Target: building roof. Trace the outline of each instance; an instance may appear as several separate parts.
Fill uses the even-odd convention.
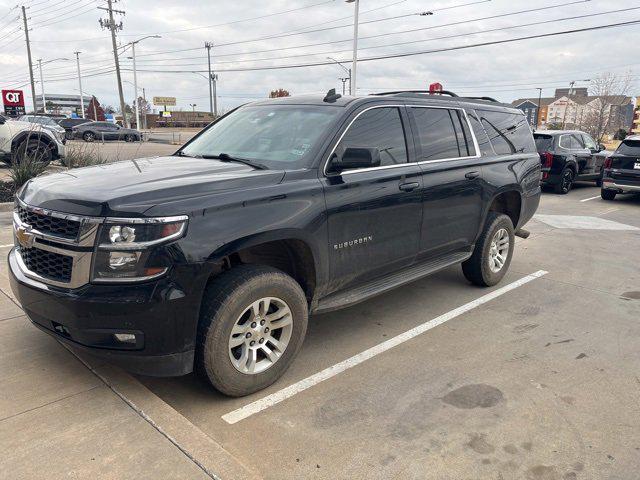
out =
[[[536,97],[534,98],[524,98],[518,99],[512,102],[511,105],[515,107],[516,107],[528,101],[534,103],[532,104],[538,105],[538,98]],[[551,103],[556,100],[555,98],[551,97],[542,97],[540,100],[540,106],[542,107],[547,106]]]

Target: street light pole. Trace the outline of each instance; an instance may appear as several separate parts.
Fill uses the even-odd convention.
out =
[[[359,12],[359,0],[346,0],[347,3],[354,3],[354,24],[353,47],[353,59],[352,72],[350,86],[350,94],[355,95],[357,94],[357,88],[356,84],[357,78],[357,62],[358,40]]]
[[[210,113],[214,114],[213,93],[213,84],[212,86],[213,81],[211,69],[211,49],[214,43],[209,42],[205,42],[205,47],[207,51],[208,63],[208,73],[210,101]]]
[[[136,127],[139,131],[140,127],[140,113],[138,91],[137,80],[136,57],[135,48],[136,44],[148,38],[161,38],[161,35],[150,35],[134,41],[129,43],[132,48],[132,57],[134,82],[135,98]]]
[[[82,118],[85,118],[85,112],[83,94],[80,65],[79,57],[80,51],[75,52],[77,63],[78,79],[79,83],[80,99]]]
[[[46,99],[44,89],[44,85],[42,67],[42,59],[38,59],[37,61],[38,63],[40,76],[41,90],[41,94],[43,106],[43,113],[47,115],[46,103]],[[34,108],[35,110],[35,105]],[[37,114],[37,109],[36,112]]]
[[[541,107],[541,100],[542,88],[538,87],[537,88],[539,91],[539,96],[538,100],[536,116],[535,123],[535,130],[537,130],[538,126],[539,119]]]

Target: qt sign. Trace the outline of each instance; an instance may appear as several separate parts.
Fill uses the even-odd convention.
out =
[[[16,117],[25,114],[25,110],[24,97],[23,91],[19,90],[2,90],[2,97],[4,108],[5,114],[12,117]]]

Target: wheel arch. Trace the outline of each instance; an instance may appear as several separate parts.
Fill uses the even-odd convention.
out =
[[[301,286],[307,297],[309,304],[313,303],[316,297],[319,278],[322,274],[319,262],[319,253],[313,240],[306,232],[294,229],[285,229],[258,233],[233,240],[218,248],[209,255],[208,261],[221,264],[224,271],[241,264],[267,265],[281,270],[293,277]],[[215,278],[216,274],[212,274],[211,280]]]
[[[521,218],[523,205],[521,188],[518,186],[509,186],[495,193],[488,205],[484,218],[485,222],[490,211],[506,214],[511,220],[515,229],[517,229]]]

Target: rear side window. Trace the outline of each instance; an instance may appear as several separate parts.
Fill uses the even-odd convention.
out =
[[[424,108],[412,107],[412,112],[416,122],[418,133],[418,139],[421,146],[422,154],[421,160],[434,160],[473,156],[475,152],[470,132],[460,111],[438,108]]]
[[[351,125],[336,148],[336,152],[341,152],[350,147],[378,148],[380,152],[380,166],[407,163],[407,150],[403,125],[398,108],[394,107],[384,107],[371,109],[361,114]]]
[[[530,153],[537,152],[529,124],[523,114],[519,113],[478,110],[478,113],[481,117],[481,121],[497,154]]]
[[[631,156],[636,156],[636,157],[640,156],[640,140],[624,140],[619,146],[617,150],[616,149],[616,154],[626,155]]]
[[[468,111],[468,117],[477,141],[482,156],[489,156],[494,155],[494,152],[486,132],[482,126],[479,119],[477,115],[474,111]]]
[[[534,134],[535,145],[538,152],[545,152],[553,150],[553,136],[549,135],[538,134]]]

